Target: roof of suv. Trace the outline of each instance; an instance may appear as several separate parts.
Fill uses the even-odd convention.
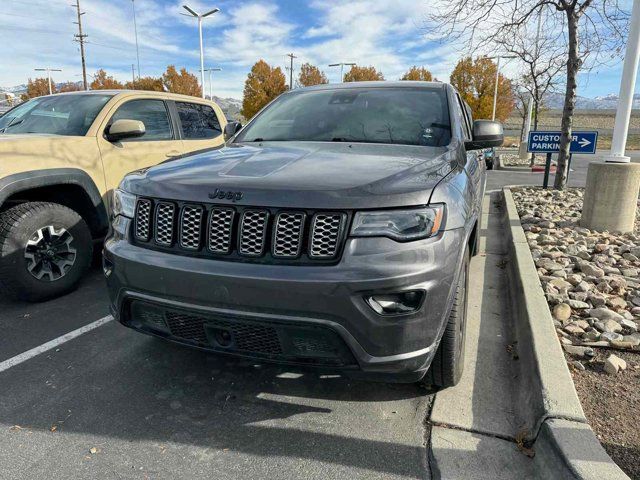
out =
[[[293,90],[293,92],[316,90],[325,90],[346,89],[368,87],[373,87],[378,88],[382,87],[391,88],[423,87],[436,88],[445,88],[446,83],[434,81],[429,82],[425,81],[360,81],[358,82],[348,82],[324,84],[300,88]]]

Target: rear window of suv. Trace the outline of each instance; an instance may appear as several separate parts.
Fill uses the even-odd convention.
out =
[[[209,139],[217,137],[222,131],[220,123],[213,108],[207,105],[183,102],[175,102],[182,126],[183,136],[186,139]]]
[[[375,143],[438,146],[445,146],[450,142],[451,131],[446,91],[440,87],[356,87],[294,92],[282,95],[247,125],[237,138],[236,142],[271,141],[310,141]]]

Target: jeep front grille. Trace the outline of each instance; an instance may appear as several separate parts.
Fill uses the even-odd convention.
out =
[[[151,201],[144,199],[140,199],[137,203],[135,217],[135,235],[139,240],[148,241],[150,237],[150,231]]]
[[[136,204],[133,234],[137,244],[151,248],[170,250],[174,253],[233,260],[284,263],[300,263],[315,264],[337,262],[344,241],[349,215],[344,212],[321,212],[304,210],[294,211],[266,208],[197,204],[142,198]]]
[[[344,221],[343,214],[316,214],[313,219],[311,238],[310,256],[314,258],[331,258],[335,256],[337,251],[338,246],[339,232]]]
[[[159,245],[168,246],[172,245],[173,241],[174,230],[175,206],[170,203],[161,202],[156,206],[155,221],[155,240]]]
[[[302,245],[302,241],[304,222],[305,217],[304,213],[282,212],[277,215],[275,225],[273,240],[273,254],[275,257],[290,258],[298,258]]]
[[[203,213],[203,207],[194,205],[187,205],[182,208],[180,226],[180,246],[186,249],[196,250],[200,248],[201,232]]]
[[[231,252],[232,244],[232,234],[233,222],[235,214],[235,210],[228,208],[217,208],[215,207],[211,209],[209,218],[208,239],[208,247],[211,252],[218,253],[227,254]]]
[[[239,248],[240,254],[248,256],[261,256],[264,251],[266,240],[267,223],[269,215],[268,211],[260,210],[248,210],[243,213],[241,223]]]

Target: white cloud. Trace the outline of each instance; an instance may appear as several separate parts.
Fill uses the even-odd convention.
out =
[[[304,19],[298,20],[284,4],[278,5],[275,0],[211,0],[135,0],[142,75],[160,75],[169,63],[198,74],[199,62],[197,20],[181,14],[185,2],[200,13],[217,6],[222,10],[204,20],[205,65],[220,67],[224,70],[213,74],[215,95],[241,97],[244,81],[251,66],[260,58],[284,69],[288,64],[287,53],[294,52],[297,56],[294,71],[304,62],[310,62],[325,70],[331,81],[338,81],[338,69],[328,69],[327,64],[343,61],[375,66],[390,80],[396,80],[413,64],[425,66],[444,81],[461,55],[455,45],[434,43],[425,30],[425,22],[431,5],[423,0],[394,0],[393,4],[376,0],[355,0],[348,2],[330,2],[315,0],[307,4]],[[56,80],[79,80],[80,62],[77,43],[73,42],[75,13],[68,1],[26,0],[8,0],[0,15],[0,33],[5,39],[0,53],[0,64],[12,67],[0,69],[0,86],[10,86],[26,82],[27,78],[35,76],[32,68],[44,66],[61,67],[64,71]],[[123,81],[131,79],[131,64],[136,64],[136,57],[131,0],[83,0],[83,23],[88,36],[87,57],[89,76],[101,67]],[[38,15],[27,15],[26,3],[41,10]]]

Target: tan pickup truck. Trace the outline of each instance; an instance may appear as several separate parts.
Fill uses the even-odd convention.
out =
[[[109,223],[108,215],[111,192],[128,172],[163,162],[190,152],[223,146],[226,137],[234,134],[241,126],[236,122],[228,123],[218,104],[204,99],[168,93],[118,90],[112,91],[97,91],[68,93],[35,98],[10,110],[0,117],[0,293],[23,300],[38,301],[63,294],[75,288],[91,263],[94,242],[105,236]]]

